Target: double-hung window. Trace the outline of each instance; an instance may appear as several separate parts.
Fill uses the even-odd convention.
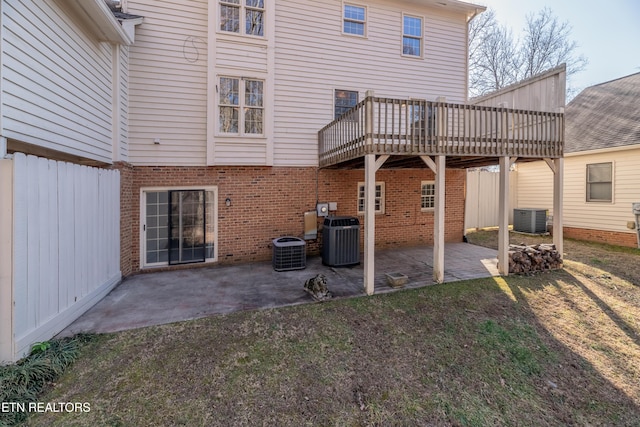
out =
[[[612,163],[607,163],[587,164],[587,192],[586,196],[587,202],[612,202],[613,198],[612,177],[613,170]]]
[[[374,199],[375,213],[380,214],[384,213],[385,197],[385,187],[384,182],[376,182],[375,184]],[[365,183],[361,182],[358,185],[358,201],[357,208],[358,214],[365,214]]]
[[[335,90],[334,97],[334,118],[336,119],[342,116],[346,112],[353,107],[357,105],[358,101],[358,91],[340,90]]]
[[[423,19],[419,17],[407,15],[403,15],[403,32],[402,51],[403,55],[419,57],[422,57],[423,41]]]
[[[361,36],[366,36],[366,7],[349,4],[344,4],[343,23],[343,33]]]
[[[225,134],[250,135],[262,135],[264,132],[263,128],[264,120],[264,104],[263,100],[264,90],[264,82],[260,80],[232,77],[220,77],[218,89],[219,93],[219,132]]]
[[[435,185],[434,181],[422,181],[421,186],[421,210],[426,211],[435,209]]]
[[[265,11],[264,0],[220,0],[220,30],[223,31],[255,36],[264,36],[264,17]]]

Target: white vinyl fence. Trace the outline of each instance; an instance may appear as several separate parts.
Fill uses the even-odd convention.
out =
[[[13,227],[12,234],[13,256],[12,270],[13,328],[12,358],[19,358],[28,352],[32,343],[49,339],[62,330],[110,291],[121,280],[120,263],[120,171],[83,166],[16,153],[13,158]],[[6,358],[6,352],[2,351],[0,361]],[[0,280],[0,288],[7,285]]]
[[[465,229],[489,227],[498,226],[499,222],[499,172],[477,170],[467,170],[466,183],[465,214]],[[513,209],[516,205],[517,171],[510,171],[509,182],[509,223],[513,224]]]

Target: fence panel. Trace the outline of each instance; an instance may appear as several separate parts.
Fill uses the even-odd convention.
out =
[[[28,351],[33,342],[47,340],[64,328],[100,299],[119,282],[121,275],[119,262],[120,248],[119,222],[120,218],[120,171],[83,166],[15,153],[14,158],[14,281],[14,331],[16,356],[20,357]]]
[[[476,170],[467,170],[466,183],[465,214],[465,229],[499,226],[499,172],[474,169]],[[513,224],[513,209],[516,203],[517,171],[510,171],[509,200],[509,223]]]

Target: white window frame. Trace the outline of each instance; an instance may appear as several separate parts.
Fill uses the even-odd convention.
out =
[[[435,207],[435,201],[436,197],[435,192],[435,181],[421,181],[421,211],[423,212],[434,211]],[[433,186],[433,194],[425,195],[425,186]],[[425,201],[430,200],[433,202],[431,207],[425,207]]]
[[[245,36],[261,38],[265,38],[266,14],[266,7],[262,7],[250,6],[247,5],[247,0],[240,0],[236,3],[232,0],[218,0],[218,11],[219,18],[217,28],[219,32],[230,34],[237,34]],[[222,8],[224,7],[237,8],[239,15],[239,26],[238,31],[231,31],[222,29]],[[247,21],[246,16],[248,11],[256,11],[262,13],[262,34],[252,34],[246,32],[246,27]],[[272,0],[264,0],[267,1],[274,1]]]
[[[342,18],[341,22],[342,26],[342,34],[350,36],[365,38],[367,37],[367,24],[368,10],[367,6],[355,3],[349,2],[343,2],[342,11]],[[345,16],[347,7],[359,8],[364,10],[364,19],[360,20],[353,18],[348,18]],[[355,23],[363,25],[363,34],[352,33],[345,31],[345,24],[349,22]]]
[[[375,214],[384,214],[385,210],[385,182],[377,181],[375,184],[377,193],[379,187],[379,195],[375,195],[375,203],[380,207],[375,209]],[[356,207],[358,215],[364,215],[365,211],[365,182],[358,182],[357,201],[357,205]]]
[[[337,88],[333,90],[333,113],[334,119],[338,119],[340,117],[344,116],[345,113],[343,113],[339,116],[336,116],[336,101],[337,97],[336,96],[338,92],[356,93],[356,102],[354,106],[358,104],[360,101],[360,96],[359,91],[356,90],[338,89]],[[356,121],[359,119],[356,117],[347,117],[348,120]]]
[[[586,164],[585,171],[585,199],[587,203],[599,203],[614,204],[614,162],[597,162],[595,163],[590,163]],[[610,165],[610,181],[599,181],[589,182],[589,167],[596,165],[606,165]],[[590,183],[610,183],[610,191],[611,195],[610,199],[592,199],[590,195]]]
[[[265,108],[266,96],[267,91],[266,86],[267,82],[263,79],[257,78],[242,77],[230,75],[220,75],[217,77],[216,104],[216,134],[220,136],[229,136],[233,137],[237,136],[253,138],[264,138],[265,134],[266,114]],[[222,78],[238,80],[238,104],[222,104],[220,93],[222,87],[221,82]],[[220,123],[221,109],[225,107],[236,108],[238,113],[238,127],[237,132],[224,132]],[[246,111],[250,109],[259,110],[262,112],[262,133],[249,133],[245,132]],[[246,105],[246,86],[247,82],[262,82],[262,106]]]
[[[402,56],[409,58],[415,58],[422,59],[424,56],[424,23],[425,21],[423,16],[416,15],[404,13],[402,14],[401,31],[401,52]],[[410,35],[405,34],[405,18],[409,18],[420,19],[420,36]],[[419,49],[420,51],[418,55],[407,53],[404,52],[404,43],[405,37],[408,38],[419,41],[420,43]]]
[[[150,192],[174,191],[202,190],[213,193],[213,234],[214,255],[213,258],[206,258],[204,263],[218,262],[218,207],[219,203],[218,196],[218,186],[163,186],[161,187],[142,187],[140,190],[140,251],[139,255],[140,269],[145,269],[170,266],[168,262],[146,263],[146,256],[147,249],[146,244],[146,204],[145,193]]]

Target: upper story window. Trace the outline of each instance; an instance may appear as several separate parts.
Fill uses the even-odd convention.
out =
[[[586,185],[587,189],[587,193],[586,198],[588,202],[612,202],[613,191],[612,190],[612,171],[613,173],[612,163],[607,163],[587,164],[587,181]]]
[[[402,51],[404,55],[419,57],[422,56],[423,32],[423,19],[415,16],[403,15],[403,34]]]
[[[224,31],[256,36],[264,36],[264,0],[220,0],[220,30]]]
[[[264,89],[264,82],[260,80],[230,77],[220,77],[219,82],[219,129],[220,133],[244,135],[263,135],[264,111],[264,105],[263,101]]]
[[[347,111],[358,104],[358,91],[341,90],[335,89],[334,108],[334,118],[336,119],[340,117]]]
[[[343,22],[343,32],[346,34],[351,34],[361,36],[366,36],[366,7],[361,6],[346,4],[344,5]]]

